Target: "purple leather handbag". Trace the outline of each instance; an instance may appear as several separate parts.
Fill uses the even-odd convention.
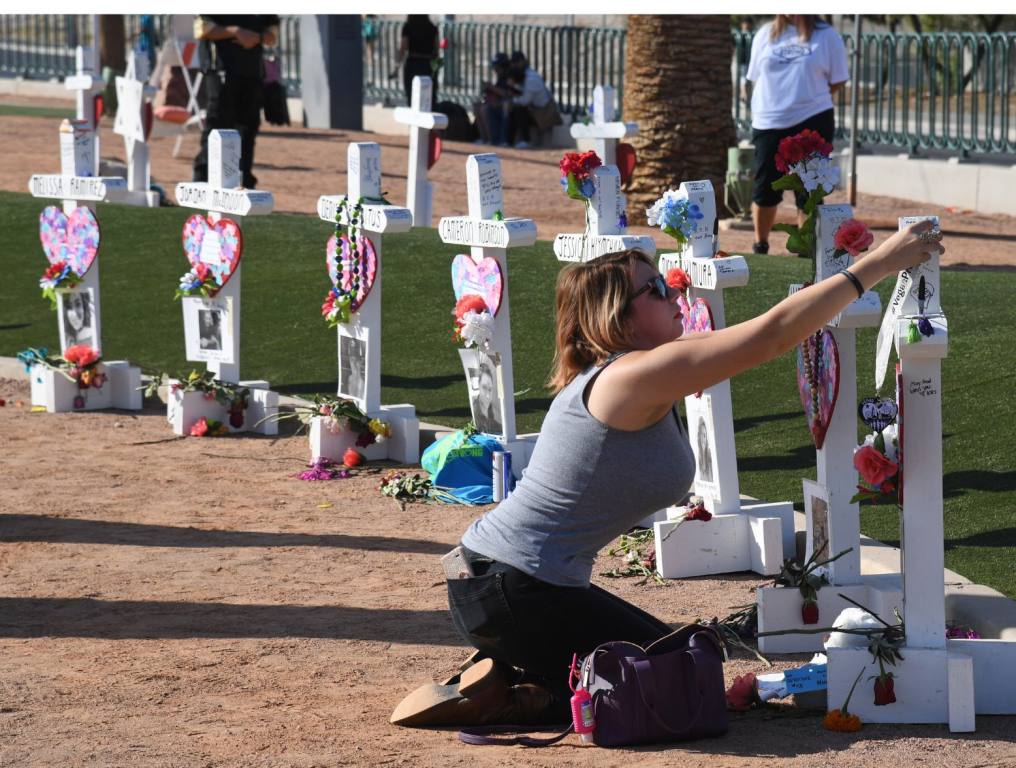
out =
[[[729,729],[723,673],[724,645],[716,630],[702,625],[687,625],[644,648],[630,642],[614,641],[600,645],[582,661],[581,686],[591,693],[595,721],[594,744],[607,747],[662,743],[723,735]],[[522,744],[528,746],[544,746],[555,743],[570,732],[571,728],[553,738],[536,738],[523,735],[495,737],[491,734],[518,732],[521,728],[509,726],[462,730],[458,735],[463,742],[474,744]]]

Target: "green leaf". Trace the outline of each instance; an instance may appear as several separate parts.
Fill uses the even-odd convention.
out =
[[[802,182],[796,174],[786,174],[779,179],[772,183],[772,189],[778,191],[790,190],[797,192],[804,192],[805,190]]]

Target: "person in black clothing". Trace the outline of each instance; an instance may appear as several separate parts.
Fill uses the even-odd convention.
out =
[[[412,102],[412,79],[417,76],[429,76],[434,80],[432,87],[432,103],[437,103],[437,83],[432,70],[432,61],[438,57],[439,44],[437,26],[432,23],[428,15],[408,15],[402,29],[398,63],[403,65],[403,81],[408,105]]]
[[[207,96],[207,110],[200,151],[193,162],[193,181],[206,181],[208,177],[208,137],[213,129],[236,129],[241,137],[241,154],[240,165],[243,187],[255,189],[257,180],[252,172],[255,140],[259,128],[263,96],[263,79],[264,75],[263,46],[276,44],[280,18],[276,15],[202,15],[195,18],[195,37],[205,42],[210,50],[204,82]]]

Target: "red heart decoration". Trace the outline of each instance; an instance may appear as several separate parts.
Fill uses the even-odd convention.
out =
[[[834,411],[838,395],[839,381],[839,365],[838,350],[833,334],[822,331],[810,336],[797,348],[797,381],[801,401],[806,413],[809,427],[817,449],[821,449]],[[805,351],[814,363],[815,371],[814,382],[809,381],[804,360]]]
[[[442,141],[435,131],[429,131],[428,157],[427,166],[428,170],[434,166],[440,157],[442,152]]]
[[[144,105],[142,114],[144,135],[146,140],[149,138],[153,124],[153,109],[151,101],[146,101]]]
[[[361,235],[357,240],[357,252],[355,256],[352,252],[349,239],[345,234],[338,238],[332,234],[326,245],[326,263],[330,279],[335,286],[346,292],[352,292],[352,271],[355,261],[358,272],[358,288],[356,296],[351,296],[350,312],[356,312],[366,300],[375,281],[378,267],[377,253],[373,242]]]
[[[104,98],[102,94],[96,94],[93,99],[94,112],[95,116],[94,127],[97,127],[104,112]]]
[[[637,157],[635,149],[632,145],[625,143],[619,143],[616,147],[616,165],[619,171],[621,181],[622,185],[626,185],[633,177],[634,170],[637,164]]]

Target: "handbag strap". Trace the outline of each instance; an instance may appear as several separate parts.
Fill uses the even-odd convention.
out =
[[[504,746],[519,745],[530,747],[542,747],[552,745],[562,740],[573,731],[574,725],[570,724],[561,732],[545,738],[534,737],[519,731],[526,726],[510,725],[501,725],[487,726],[463,729],[458,732],[458,738],[464,743],[472,745],[500,745]],[[514,734],[505,736],[500,734]]]

